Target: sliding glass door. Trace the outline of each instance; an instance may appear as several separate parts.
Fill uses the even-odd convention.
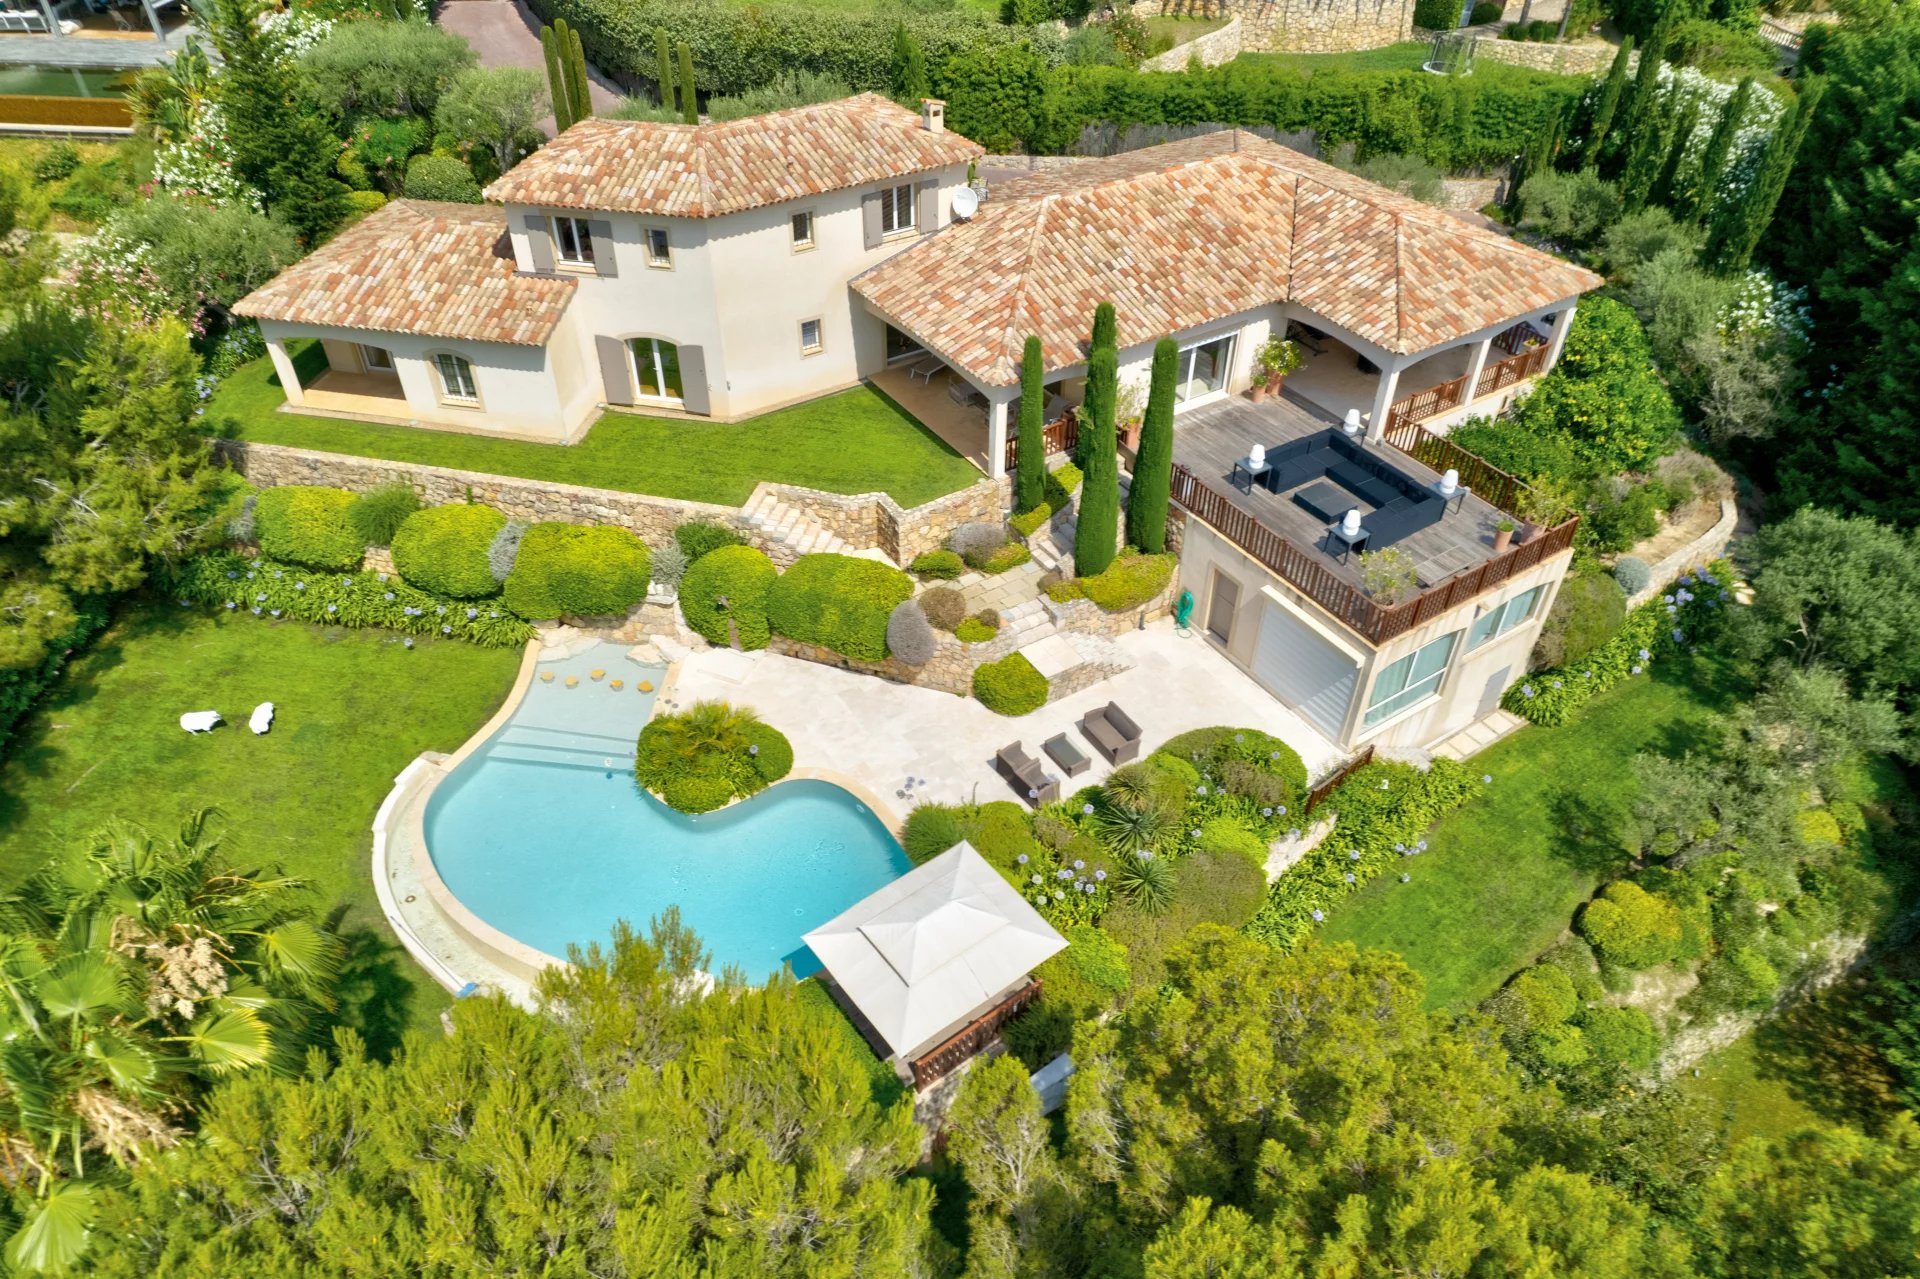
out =
[[[1236,340],[1235,335],[1229,335],[1182,347],[1180,353],[1179,375],[1176,387],[1176,402],[1180,407],[1204,397],[1224,392],[1228,389]]]

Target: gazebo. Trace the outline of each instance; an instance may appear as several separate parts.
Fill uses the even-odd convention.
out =
[[[1000,1028],[1038,995],[1040,983],[1031,977],[1033,967],[1066,947],[1066,941],[969,843],[963,842],[891,883],[803,937],[829,975],[838,996],[877,1051],[909,1069],[917,1088],[937,1080],[990,1042]]]

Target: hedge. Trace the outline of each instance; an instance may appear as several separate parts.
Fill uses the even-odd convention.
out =
[[[535,634],[531,625],[497,604],[447,599],[421,591],[390,575],[364,571],[350,574],[319,572],[265,558],[251,559],[227,550],[195,557],[162,579],[162,584],[180,599],[253,615],[359,628],[375,627],[410,633],[459,639],[489,647],[512,647],[524,644]]]
[[[1257,940],[1284,950],[1303,940],[1341,898],[1360,889],[1380,873],[1397,868],[1416,853],[1423,833],[1438,819],[1470,798],[1482,782],[1456,761],[1436,758],[1426,772],[1402,763],[1374,763],[1360,770],[1330,796],[1324,805],[1339,817],[1330,835],[1273,884],[1265,903],[1244,931]]]
[[[779,573],[769,558],[760,551],[744,546],[724,546],[700,556],[689,565],[678,588],[682,614],[689,626],[713,644],[727,646],[731,643],[729,621],[737,631],[741,648],[750,650],[765,648],[770,638],[766,598]]]
[[[468,504],[427,508],[407,518],[394,536],[391,548],[395,568],[411,584],[427,592],[461,598],[481,598],[496,595],[501,587],[490,567],[489,550],[496,534],[507,523],[505,516],[489,506]]]
[[[872,560],[827,552],[804,556],[773,583],[767,597],[767,617],[773,632],[800,642],[820,645],[857,660],[880,661],[888,655],[886,635],[888,619],[894,607],[914,593],[912,579],[898,568]]]
[[[594,617],[622,615],[645,597],[649,580],[649,550],[630,530],[612,526],[545,522],[533,525],[522,537],[514,566],[506,580],[504,598],[509,608],[524,617],[545,619],[563,616]]]
[[[932,580],[952,580],[958,578],[966,568],[964,562],[957,553],[945,548],[924,552],[916,557],[909,566],[910,571],[924,578]]]
[[[987,708],[1005,716],[1020,716],[1038,709],[1046,703],[1049,691],[1049,682],[1024,656],[1016,652],[995,662],[984,664],[975,670],[972,681],[973,695]]]
[[[1178,557],[1170,554],[1155,555],[1129,554],[1116,559],[1106,570],[1093,576],[1076,579],[1082,595],[1107,612],[1123,611],[1146,603],[1164,590],[1172,576]]]
[[[1631,611],[1619,632],[1577,664],[1533,673],[1506,691],[1501,706],[1535,724],[1553,728],[1574,719],[1591,699],[1629,677],[1644,673],[1660,655],[1676,651],[1714,626],[1730,595],[1724,584],[1732,580],[1731,566],[1723,560],[1681,576],[1665,594]]]
[[[109,616],[107,600],[100,597],[84,597],[76,602],[74,624],[67,632],[49,643],[45,655],[39,662],[25,666],[0,669],[0,760],[4,760],[6,744],[16,726],[47,691],[51,689],[72,657],[86,648],[107,625]]]
[[[254,536],[264,556],[317,569],[352,570],[360,567],[367,543],[354,529],[349,513],[357,495],[344,489],[319,486],[278,486],[258,493],[253,510]]]

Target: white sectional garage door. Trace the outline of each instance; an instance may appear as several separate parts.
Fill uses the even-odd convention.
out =
[[[1257,680],[1331,739],[1338,741],[1354,694],[1358,670],[1352,658],[1285,609],[1269,600],[1265,602],[1252,669]]]

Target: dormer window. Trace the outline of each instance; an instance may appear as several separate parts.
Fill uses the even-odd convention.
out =
[[[553,219],[553,237],[559,261],[564,264],[580,266],[590,266],[594,264],[594,251],[590,225],[587,220],[574,217],[558,216]]]
[[[880,194],[881,231],[884,236],[913,230],[916,220],[916,205],[913,186],[904,184],[883,189]]]

